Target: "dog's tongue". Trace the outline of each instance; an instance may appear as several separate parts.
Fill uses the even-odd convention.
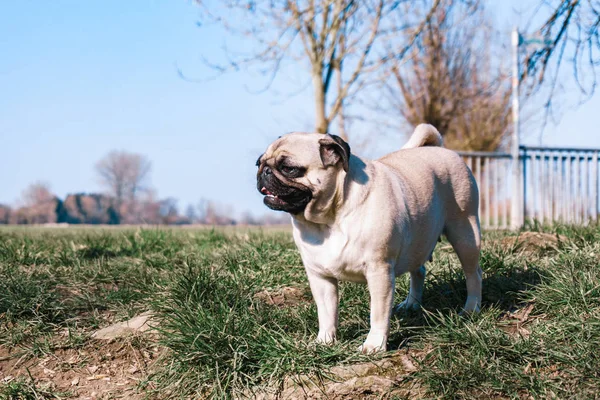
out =
[[[261,188],[261,193],[265,195],[269,195],[273,196],[273,194],[264,187]]]

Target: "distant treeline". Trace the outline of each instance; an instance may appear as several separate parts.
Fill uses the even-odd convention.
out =
[[[232,209],[224,210],[211,201],[201,201],[197,207],[189,206],[184,215],[180,214],[175,200],[171,198],[157,201],[147,200],[121,204],[120,210],[116,208],[114,198],[103,194],[91,194],[79,193],[69,195],[63,200],[55,196],[44,195],[30,201],[26,205],[15,208],[0,204],[0,224],[48,224],[57,223],[80,224],[105,224],[109,225],[126,224],[158,224],[177,225],[194,224],[227,225],[245,224],[252,225],[268,225],[289,223],[289,216],[283,214],[279,215],[267,215],[260,217],[255,217],[248,213],[243,214],[239,219],[232,218]]]
[[[157,224],[174,225],[195,224],[218,225],[263,225],[290,224],[290,216],[284,213],[270,213],[257,217],[247,212],[235,219],[232,207],[201,198],[197,205],[188,205],[184,213],[181,213],[176,199],[171,197],[160,199],[147,182],[150,174],[151,163],[144,155],[122,151],[111,151],[96,164],[96,173],[105,190],[104,193],[82,193],[70,194],[63,200],[53,193],[48,183],[36,182],[29,185],[23,192],[18,207],[12,207],[0,204],[0,224],[51,224],[56,223],[79,224]]]
[[[33,224],[56,223],[87,224],[120,224],[120,218],[119,214],[112,205],[111,199],[105,195],[97,194],[75,194],[68,195],[64,201],[56,197],[33,204],[13,209],[5,205],[0,205],[0,223],[7,224]]]

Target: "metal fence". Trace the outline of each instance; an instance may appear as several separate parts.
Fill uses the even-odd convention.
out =
[[[512,158],[509,153],[485,152],[459,152],[472,172],[477,182],[479,190],[479,213],[481,227],[487,229],[495,228],[502,229],[507,229],[510,225],[510,220],[511,206],[510,202],[511,196],[510,176]]]
[[[598,221],[598,214],[600,210],[599,149],[552,148],[521,146],[519,158],[520,181],[513,185],[512,168],[513,157],[510,153],[488,152],[459,152],[471,170],[478,184],[480,196],[480,207],[479,211],[481,226],[485,229],[506,229],[511,227],[511,217],[513,212],[522,220],[536,220],[542,223],[560,222],[571,224],[585,224]],[[511,205],[512,195],[520,197],[518,201]],[[513,193],[515,187],[520,187],[520,193]],[[520,208],[514,210],[515,205]]]

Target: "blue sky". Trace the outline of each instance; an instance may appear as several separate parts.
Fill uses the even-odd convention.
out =
[[[0,15],[0,186],[0,203],[15,204],[26,185],[39,180],[48,182],[56,194],[62,197],[71,192],[97,192],[101,189],[95,177],[94,164],[110,150],[121,149],[142,153],[153,162],[152,183],[160,197],[177,197],[181,208],[204,197],[231,205],[238,211],[249,210],[257,214],[265,212],[260,196],[255,190],[255,160],[271,140],[285,132],[311,129],[313,117],[309,90],[291,98],[273,93],[251,94],[247,86],[256,88],[257,77],[242,72],[199,83],[192,83],[178,77],[177,67],[191,77],[203,77],[210,73],[202,65],[200,56],[218,57],[223,40],[217,31],[197,28],[198,11],[193,2],[180,0],[77,1],[55,0],[48,2],[22,0],[3,3]],[[565,110],[560,124],[546,129],[543,144],[594,147],[600,147],[600,135],[597,131],[596,115],[600,107],[600,95],[575,110]],[[405,138],[399,133],[397,138],[390,138],[369,155],[376,156],[401,146]],[[278,94],[294,90],[283,78],[276,87]],[[511,10],[506,8],[498,17],[510,18]],[[537,144],[535,132],[526,139]]]

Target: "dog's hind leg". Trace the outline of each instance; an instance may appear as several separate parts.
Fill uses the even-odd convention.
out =
[[[448,221],[445,227],[445,232],[448,239],[457,254],[466,277],[467,293],[467,300],[463,310],[466,312],[478,312],[481,306],[482,288],[482,271],[479,265],[480,247],[481,236],[479,222],[477,215],[472,215],[467,218]]]
[[[421,265],[418,269],[410,272],[410,285],[409,292],[406,299],[397,306],[394,311],[399,312],[405,310],[417,309],[421,307],[426,270],[425,266]]]

